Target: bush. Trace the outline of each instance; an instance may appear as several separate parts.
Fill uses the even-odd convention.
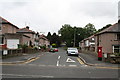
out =
[[[46,46],[40,46],[40,48],[46,50]]]
[[[54,48],[58,47],[57,46],[57,44],[53,43],[52,46]]]
[[[120,53],[115,53],[114,52],[115,56],[120,56]]]
[[[18,44],[18,48],[20,49],[20,48],[24,49],[28,48],[28,45],[27,44],[23,44],[22,46],[22,44]]]

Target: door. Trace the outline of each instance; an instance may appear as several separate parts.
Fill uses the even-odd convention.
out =
[[[17,49],[18,48],[19,40],[20,39],[7,39],[7,48],[12,49]]]

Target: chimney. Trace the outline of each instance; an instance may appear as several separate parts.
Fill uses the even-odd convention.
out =
[[[29,26],[26,26],[27,29],[29,29]]]

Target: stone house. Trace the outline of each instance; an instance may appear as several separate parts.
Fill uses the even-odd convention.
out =
[[[105,53],[120,53],[120,27],[119,29],[120,26],[117,25],[120,23],[117,23],[107,28],[100,32],[95,35],[95,52],[99,51],[98,50],[98,47],[102,47],[102,52]]]

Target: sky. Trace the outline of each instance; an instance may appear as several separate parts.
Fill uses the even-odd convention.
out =
[[[95,24],[94,25],[97,30],[108,24],[113,24],[117,23],[118,19],[118,4],[119,0],[0,0],[0,16],[6,19],[7,20],[20,28],[24,28],[26,25],[30,27],[30,29],[34,31],[39,32],[46,35],[49,32],[53,33],[56,32],[56,34],[64,24],[69,24],[74,27],[74,26],[79,27],[83,27],[89,23]]]

